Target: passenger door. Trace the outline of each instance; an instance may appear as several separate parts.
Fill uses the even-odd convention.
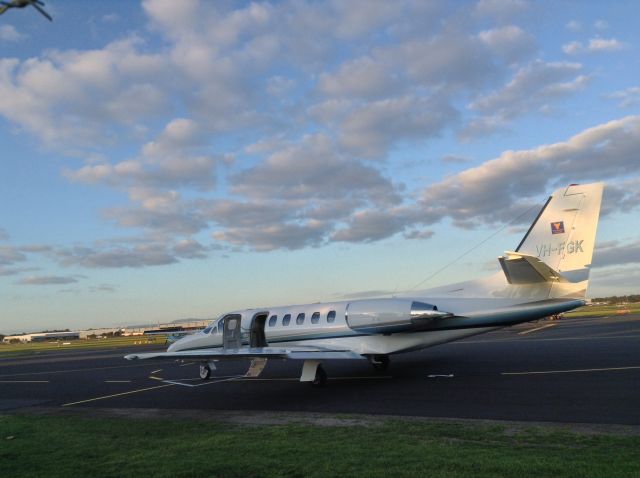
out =
[[[241,329],[241,315],[237,314],[232,314],[224,317],[223,341],[223,349],[236,349],[240,348],[242,344]]]

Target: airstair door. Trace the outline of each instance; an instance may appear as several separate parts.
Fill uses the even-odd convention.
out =
[[[223,349],[236,349],[240,348],[242,344],[241,329],[241,315],[237,314],[232,314],[224,317],[223,341]]]

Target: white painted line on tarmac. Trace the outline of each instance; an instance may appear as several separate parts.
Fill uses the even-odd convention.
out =
[[[244,377],[243,375],[239,376],[235,376],[221,379],[217,380],[209,380],[202,383],[196,384],[191,384],[180,382],[181,381],[164,380],[164,383],[192,388],[195,388],[203,386],[210,385],[233,380]]]
[[[63,407],[72,406],[85,403],[121,396],[133,394],[151,390],[169,387],[175,384],[165,384],[162,385],[140,389],[114,394],[83,400],[64,404],[60,405]]]
[[[158,373],[162,371],[162,369],[156,369],[158,370],[151,371],[150,374],[153,374]]]
[[[149,378],[154,380],[163,381],[163,378],[154,376],[149,376]]]
[[[602,340],[625,339],[640,339],[640,335],[622,335],[618,336],[595,336],[573,337],[545,338],[536,338],[526,339],[526,342],[541,342],[564,341],[587,340]],[[456,345],[479,344],[500,343],[504,343],[522,340],[524,339],[515,339],[501,339],[479,340],[463,340],[447,343],[444,345]]]
[[[557,324],[553,323],[555,324],[549,324],[535,328],[523,331],[524,332],[519,332],[518,335],[523,335],[542,330],[548,328],[557,326]]]
[[[614,371],[635,370],[640,369],[640,366],[630,366],[626,367],[619,367],[599,368],[583,369],[561,370],[539,371],[513,372],[502,372],[501,375],[529,375],[550,374],[573,373],[599,372],[608,371]]]
[[[0,380],[0,383],[51,383],[47,380],[48,381],[29,380]]]
[[[103,370],[108,370],[126,368],[147,367],[151,364],[146,364],[125,365],[119,366],[110,366],[100,367],[86,368],[76,369],[58,370],[50,371],[32,372],[28,372],[8,374],[0,374],[0,377],[10,377],[21,376],[40,375],[55,374],[64,373],[81,372],[85,372]]]
[[[427,376],[429,377],[427,378],[453,378],[454,376],[454,374],[432,374]]]

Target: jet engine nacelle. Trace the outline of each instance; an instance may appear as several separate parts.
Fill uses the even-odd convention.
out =
[[[355,331],[372,334],[377,333],[386,333],[408,332],[426,330],[435,319],[453,317],[451,313],[439,311],[435,305],[408,299],[372,299],[348,303],[346,317],[348,326]]]

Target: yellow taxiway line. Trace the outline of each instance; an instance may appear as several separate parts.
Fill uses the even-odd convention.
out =
[[[518,333],[518,335],[523,335],[542,330],[547,328],[554,327],[558,324],[553,323],[555,324],[549,324],[535,328],[523,331]]]

